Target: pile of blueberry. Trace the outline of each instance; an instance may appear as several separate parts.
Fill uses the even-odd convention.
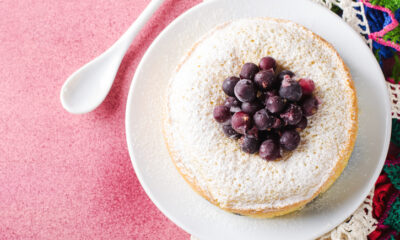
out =
[[[215,120],[222,125],[222,129],[226,136],[232,139],[239,139],[239,145],[244,152],[252,154],[258,152],[261,158],[268,160],[274,160],[280,157],[282,150],[289,151],[296,149],[300,141],[300,137],[299,132],[307,127],[307,117],[315,114],[318,109],[319,101],[313,94],[315,87],[314,82],[309,79],[299,79],[297,82],[294,78],[295,74],[287,70],[283,70],[279,74],[275,74],[276,68],[276,61],[271,57],[265,57],[260,60],[259,66],[253,63],[245,63],[242,67],[240,74],[240,78],[233,76],[227,78],[222,85],[222,89],[228,96],[223,104],[215,107],[213,113]]]

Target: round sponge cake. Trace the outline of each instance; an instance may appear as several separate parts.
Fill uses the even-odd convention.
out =
[[[302,207],[328,188],[337,178],[346,166],[354,145],[357,131],[357,103],[355,89],[348,69],[333,47],[323,39],[304,27],[290,21],[267,18],[255,18],[238,20],[218,26],[201,38],[190,50],[182,60],[170,82],[167,92],[167,104],[165,116],[164,134],[171,157],[177,169],[189,184],[207,200],[225,210],[239,214],[260,217],[272,217],[289,213]],[[222,103],[226,97],[221,87],[223,80],[232,75],[238,76],[242,65],[247,62],[257,63],[263,56],[273,56],[278,64],[278,69],[287,69],[293,71],[297,78],[307,77],[314,80],[316,87],[315,94],[321,101],[318,112],[314,115],[308,118],[308,126],[301,134],[301,141],[297,149],[289,153],[285,153],[281,159],[276,161],[267,161],[254,154],[250,155],[241,151],[236,140],[229,139],[224,134],[221,127],[212,117],[213,108]]]

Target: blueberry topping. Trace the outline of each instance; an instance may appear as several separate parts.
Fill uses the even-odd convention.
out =
[[[257,127],[253,126],[252,128],[245,132],[247,133],[245,134],[246,136],[258,139],[259,137],[259,131]]]
[[[229,77],[223,81],[222,88],[226,95],[227,94],[229,96],[234,96],[234,88],[237,83],[240,79],[237,77],[232,76],[230,77]]]
[[[315,87],[315,83],[310,79],[303,78],[298,81],[292,78],[296,75],[288,70],[284,70],[274,75],[278,65],[273,57],[265,57],[260,60],[259,66],[253,63],[247,63],[243,65],[240,74],[240,78],[233,76],[228,77],[223,81],[222,88],[224,92],[227,96],[223,105],[216,106],[213,111],[213,116],[216,121],[221,124],[221,128],[226,136],[231,139],[237,140],[242,151],[251,154],[258,152],[260,157],[268,161],[277,159],[281,157],[282,150],[291,151],[297,148],[300,142],[301,138],[299,133],[307,127],[308,123],[307,117],[315,114],[318,109],[320,102],[313,94]]]
[[[236,98],[240,100],[242,102],[249,102],[253,101],[256,97],[256,92],[254,84],[251,80],[245,79],[241,79],[236,85],[234,89],[234,91]]]
[[[251,128],[252,124],[252,120],[249,114],[242,112],[236,112],[232,117],[231,122],[232,128],[237,132],[241,134],[244,134]]]
[[[216,121],[220,123],[223,123],[229,120],[231,116],[230,112],[228,107],[224,106],[220,105],[222,106],[217,106],[215,107],[213,112],[213,116]]]
[[[297,81],[294,80],[289,78],[285,78],[282,82],[281,86],[279,90],[279,95],[283,98],[296,102],[300,100],[302,96],[302,89],[300,85]]]
[[[255,83],[259,89],[263,91],[266,90],[271,89],[276,82],[275,76],[274,75],[271,71],[263,70],[262,70],[255,75],[254,80]]]
[[[294,130],[287,130],[282,133],[280,140],[281,147],[286,150],[292,151],[292,150],[296,149],[300,142],[300,136],[298,132]]]
[[[302,89],[302,93],[305,95],[310,95],[314,91],[315,87],[314,81],[310,79],[305,79],[303,78],[299,80],[299,83]]]
[[[232,139],[239,139],[241,135],[234,130],[231,125],[222,125],[222,127],[224,134],[228,137]]]
[[[260,130],[265,130],[270,128],[274,125],[275,121],[275,117],[268,113],[265,109],[261,109],[255,113],[253,117],[254,121],[254,125]]]
[[[244,152],[252,154],[257,152],[259,148],[260,145],[258,139],[246,136],[242,136],[239,140],[239,144],[241,148]]]
[[[257,111],[261,109],[262,107],[261,103],[258,101],[255,101],[251,102],[246,102],[242,103],[241,107],[242,111],[251,115],[252,115]]]
[[[241,102],[234,97],[227,97],[224,103],[224,106],[228,107],[230,110],[230,112],[236,112],[241,111]]]
[[[258,133],[259,139],[261,143],[266,140],[271,139],[275,141],[277,143],[279,143],[280,135],[276,132],[278,131],[270,130],[267,130],[263,131],[259,131]]]
[[[313,115],[317,112],[318,108],[319,102],[314,96],[311,96],[307,98],[302,102],[302,107],[303,113],[305,116],[309,116]]]
[[[274,76],[275,74],[275,70],[272,68],[264,70],[261,71],[266,71],[271,72]],[[277,78],[275,81],[278,82]]]
[[[296,130],[300,131],[305,129],[307,126],[308,122],[307,118],[303,116],[300,122],[296,124],[295,129],[296,127]]]
[[[277,129],[281,128],[282,126],[283,128],[284,122],[279,118],[275,118],[275,120],[272,126],[272,128]]]
[[[274,58],[270,57],[264,57],[260,60],[259,64],[259,68],[262,70],[264,70],[271,69],[276,70],[276,62]]]
[[[293,104],[290,104],[288,108],[282,113],[280,115],[281,118],[286,124],[291,125],[295,125],[301,121],[303,115],[302,112],[301,108],[297,105]]]
[[[270,90],[265,93],[266,97],[266,100],[269,98],[267,97],[278,96],[278,91],[275,89],[271,90]]]
[[[245,63],[242,67],[240,74],[240,78],[243,79],[248,79],[253,80],[255,75],[259,70],[258,66],[256,64],[252,63]]]
[[[280,74],[279,72],[277,79],[280,81],[284,81],[282,80],[286,77],[284,76],[288,76],[285,78],[291,78],[296,75],[292,72],[288,70],[283,70],[283,72],[282,70]]]
[[[266,106],[267,110],[271,112],[272,113],[278,113],[284,110],[284,109],[286,105],[286,100],[278,96],[272,96],[268,98],[266,102]]]
[[[263,141],[259,149],[259,153],[260,157],[266,160],[274,160],[280,157],[281,157],[279,144],[275,141],[271,139],[270,139]]]

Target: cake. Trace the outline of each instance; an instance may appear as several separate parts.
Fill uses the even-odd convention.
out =
[[[171,79],[166,94],[166,104],[164,116],[164,138],[172,160],[178,171],[192,188],[210,202],[229,212],[256,217],[272,217],[282,215],[300,209],[330,187],[346,166],[354,145],[358,128],[356,94],[349,70],[334,48],[322,38],[304,27],[291,21],[269,18],[253,18],[233,21],[219,25],[198,40],[182,59]],[[314,79],[315,85],[315,94],[321,103],[317,113],[309,117],[307,128],[300,132],[301,140],[297,148],[275,161],[267,161],[256,154],[249,154],[241,150],[236,141],[226,137],[220,126],[213,118],[213,110],[215,106],[224,102],[225,96],[221,86],[226,77],[238,75],[243,64],[249,62],[257,63],[263,56],[271,56],[276,59],[278,70],[289,69],[295,73],[297,77]]]

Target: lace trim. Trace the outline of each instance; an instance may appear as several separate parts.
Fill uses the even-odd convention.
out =
[[[398,100],[398,99],[400,96],[400,84],[395,84],[388,82],[386,82],[387,84],[389,94],[391,103],[392,114],[392,118],[400,119],[400,103]]]
[[[319,238],[319,240],[343,240],[367,239],[367,237],[376,227],[377,221],[372,215],[372,208],[373,190],[372,190],[361,206],[345,221],[330,232],[326,234]]]
[[[372,50],[372,40],[366,37],[370,35],[370,31],[366,16],[365,15],[364,7],[363,3],[351,0],[312,0],[312,1],[320,4],[330,9],[335,8],[333,7],[339,8],[342,12],[342,19],[350,25],[354,30],[358,32],[363,36],[365,41]]]

